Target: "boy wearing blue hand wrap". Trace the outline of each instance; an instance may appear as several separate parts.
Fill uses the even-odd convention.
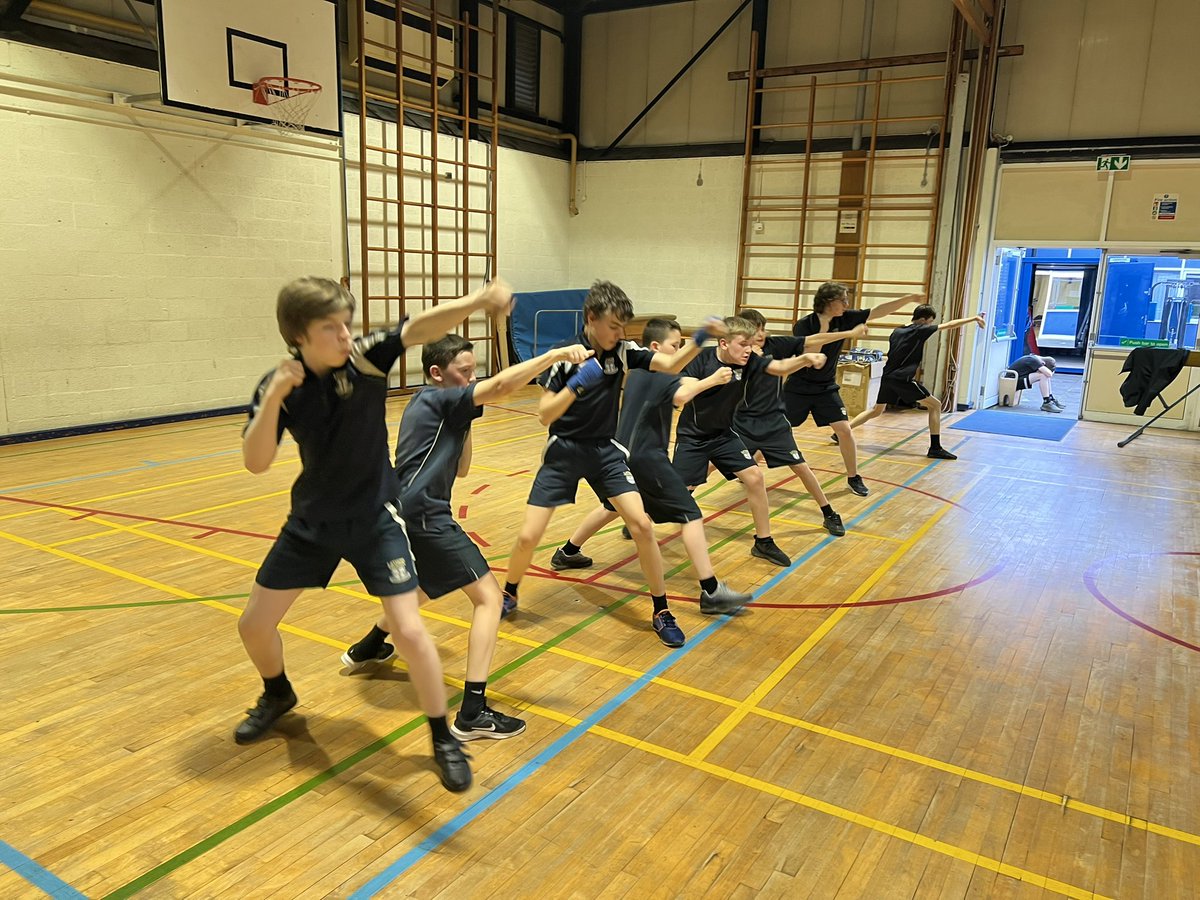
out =
[[[558,345],[583,344],[596,354],[581,364],[557,363],[537,379],[545,391],[539,401],[539,419],[551,431],[528,501],[523,526],[511,553],[504,591],[504,616],[517,609],[518,586],[557,506],[574,503],[579,481],[585,479],[601,501],[608,500],[624,520],[637,547],[639,560],[654,602],[652,626],[662,642],[671,647],[682,646],[685,639],[668,608],[661,556],[627,461],[628,451],[614,440],[623,375],[631,368],[679,372],[699,351],[706,338],[724,333],[724,322],[712,318],[674,354],[656,353],[624,338],[624,325],[633,317],[632,303],[622,290],[609,282],[599,281],[592,285],[584,302],[584,326],[581,332]],[[583,568],[592,564],[576,547],[566,547],[565,568]]]

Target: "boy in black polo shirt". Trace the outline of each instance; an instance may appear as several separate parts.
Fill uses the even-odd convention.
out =
[[[751,599],[751,595],[737,592],[715,577],[707,546],[702,513],[668,458],[668,445],[675,408],[685,405],[701,392],[728,382],[732,376],[732,369],[723,366],[703,380],[644,370],[632,370],[627,377],[618,421],[617,442],[629,450],[628,463],[648,515],[655,524],[676,523],[682,525],[681,538],[698,576],[700,587],[699,609],[705,614],[734,614]],[[619,516],[607,500],[579,524],[567,543],[556,551],[551,562],[553,569],[578,568],[567,561],[569,556],[579,555],[585,542]],[[642,339],[654,351],[669,354],[677,352],[683,341],[678,322],[654,317],[645,324]],[[583,556],[580,561],[590,566],[591,559]]]
[[[883,317],[910,303],[920,303],[925,296],[914,294],[884,302],[870,309],[849,309],[847,285],[827,281],[819,287],[814,297],[812,313],[798,320],[793,327],[793,335],[805,338],[805,351],[822,351],[826,356],[825,365],[800,371],[787,380],[784,389],[785,408],[789,423],[794,427],[801,425],[810,413],[818,426],[832,426],[835,441],[839,444],[846,469],[848,488],[860,496],[867,496],[869,491],[857,470],[856,447],[836,380],[836,371],[843,341],[866,336],[866,321]]]
[[[675,354],[656,353],[623,338],[624,325],[633,315],[632,303],[624,292],[610,282],[594,282],[584,301],[584,330],[559,345],[580,344],[595,351],[596,356],[579,365],[558,362],[538,379],[545,391],[539,401],[539,420],[551,430],[526,507],[525,519],[511,554],[504,590],[504,615],[517,609],[519,584],[557,506],[574,503],[579,480],[586,480],[600,500],[610,500],[631,532],[654,604],[652,626],[662,642],[671,647],[682,646],[686,638],[668,608],[660,553],[626,459],[625,449],[614,442],[621,385],[625,372],[634,368],[676,372],[695,356],[710,333],[724,333],[721,319],[711,319]],[[591,565],[575,548],[564,560],[568,568]]]
[[[450,730],[461,740],[508,738],[524,732],[525,722],[491,709],[486,702],[486,684],[496,644],[502,606],[501,589],[477,546],[452,517],[451,491],[454,480],[468,475],[471,461],[471,426],[486,404],[500,402],[558,361],[577,365],[594,354],[579,344],[553,350],[477,383],[473,344],[455,333],[423,347],[422,362],[429,385],[414,394],[402,414],[396,452],[396,467],[408,537],[417,565],[417,577],[422,598],[435,599],[461,588],[475,607],[468,639],[468,656],[463,704]],[[386,618],[381,618],[372,631],[343,654],[342,661],[352,673],[391,656]]]
[[[284,670],[283,646],[277,625],[305,587],[325,587],[342,558],[352,563],[368,591],[380,598],[431,728],[435,758],[444,786],[457,792],[469,788],[472,774],[460,745],[446,723],[446,698],[439,655],[419,616],[415,572],[396,496],[400,488],[389,459],[386,420],[387,374],[407,346],[436,339],[478,310],[506,316],[512,301],[511,289],[499,280],[461,299],[444,303],[402,322],[397,328],[352,339],[350,329],[355,298],[334,280],[309,276],[285,285],[277,300],[277,316],[282,336],[295,353],[260,380],[243,435],[244,464],[251,473],[265,472],[273,462],[285,427],[299,446],[302,469],[292,488],[292,511],[259,570],[237,628],[247,652],[262,677],[265,691],[234,734],[238,744],[260,739],[277,719],[298,701]]]
[[[752,456],[760,453],[768,468],[788,467],[795,473],[820,509],[823,517],[823,525],[832,536],[844,536],[845,528],[841,518],[829,502],[819,482],[799,450],[784,411],[782,396],[782,380],[778,378],[759,378],[748,384],[743,402],[735,410],[733,426]],[[753,324],[757,330],[752,342],[754,352],[773,359],[786,359],[803,351],[805,339],[798,337],[768,336],[766,332],[766,319],[757,309],[741,309],[737,315]]]
[[[930,436],[930,446],[926,456],[937,459],[954,460],[957,456],[943,448],[940,441],[941,401],[915,378],[926,341],[938,332],[960,328],[973,322],[981,326],[985,323],[983,315],[953,320],[935,326],[936,312],[931,305],[922,304],[913,311],[911,324],[894,329],[889,338],[889,350],[883,372],[876,404],[869,410],[864,410],[848,423],[851,430],[882,414],[888,405],[903,402],[920,406],[927,411]]]
[[[791,560],[775,543],[771,536],[770,513],[763,474],[732,425],[735,411],[752,389],[755,380],[768,376],[784,376],[803,368],[823,365],[825,358],[821,353],[806,353],[783,360],[764,358],[752,352],[756,327],[745,319],[730,317],[725,320],[727,335],[719,340],[716,347],[707,349],[684,368],[683,375],[703,380],[725,365],[732,370],[733,378],[727,383],[701,393],[680,413],[673,464],[690,490],[706,482],[710,461],[726,479],[736,478],[742,482],[755,523],[755,537],[751,554],[780,566],[790,566]]]

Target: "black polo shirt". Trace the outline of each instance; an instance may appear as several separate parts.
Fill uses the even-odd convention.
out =
[[[626,370],[648,369],[655,353],[629,340],[620,340],[613,349],[598,354],[594,357],[602,367],[605,375],[602,382],[579,393],[575,401],[560,418],[550,425],[549,433],[555,436],[577,440],[601,442],[615,437],[622,381]],[[538,383],[547,390],[556,393],[561,391],[577,368],[576,364],[557,362],[538,378]],[[580,344],[586,347],[592,347],[585,333],[581,331],[573,337],[556,344],[555,348]]]
[[[398,495],[398,483],[390,462],[385,409],[388,388],[387,374],[405,349],[400,338],[403,323],[391,331],[381,330],[355,339],[349,362],[319,377],[305,366],[305,379],[284,400],[280,411],[277,441],[287,429],[298,445],[302,468],[291,490],[291,515],[312,521],[340,521],[375,515],[386,501]],[[249,421],[255,419],[274,369],[260,380],[249,413]]]
[[[705,348],[686,366],[682,374],[699,379],[706,378],[725,365],[733,371],[733,376],[728,383],[704,391],[683,408],[677,429],[677,438],[698,441],[715,437],[730,429],[736,408],[745,400],[751,384],[764,376],[769,360],[752,353],[744,367],[721,362],[714,347]]]
[[[817,350],[827,356],[826,364],[819,368],[811,367],[800,369],[787,379],[784,390],[790,393],[802,393],[811,394],[836,389],[836,372],[843,339],[826,344]],[[846,312],[830,321],[828,332],[848,331],[866,322],[870,314],[870,309],[846,310]],[[821,324],[818,314],[814,312],[798,320],[793,327],[793,336],[805,337],[821,333]]]
[[[630,372],[626,381],[618,422],[616,440],[630,452],[631,458],[639,458],[654,454],[667,455],[674,409],[674,397],[681,384],[681,376],[638,369]]]
[[[400,483],[402,505],[405,516],[437,511],[449,513],[451,508],[451,493],[464,445],[474,420],[482,416],[484,408],[474,402],[475,383],[464,387],[424,387],[412,396],[402,415],[396,449],[396,470]]]
[[[764,372],[762,377],[754,378],[747,386],[743,403],[736,409],[735,419],[753,419],[777,415],[782,409],[782,395],[783,379]],[[762,357],[768,364],[771,359],[787,359],[804,353],[804,341],[803,337],[768,336],[764,345]]]
[[[889,351],[882,375],[895,380],[913,380],[920,365],[923,348],[927,340],[937,333],[938,327],[932,324],[919,324],[915,322],[895,329],[889,337]]]
[[[1038,355],[1027,354],[1013,361],[1008,367],[1013,370],[1021,377],[1027,377],[1040,369],[1043,364],[1041,359]]]

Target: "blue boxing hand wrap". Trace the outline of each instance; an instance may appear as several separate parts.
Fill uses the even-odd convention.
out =
[[[600,383],[605,378],[602,366],[595,358],[589,358],[577,367],[576,371],[567,379],[566,386],[577,394]]]

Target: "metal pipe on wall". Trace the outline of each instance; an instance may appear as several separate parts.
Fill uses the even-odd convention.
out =
[[[852,134],[851,151],[857,151],[862,149],[863,128],[861,122],[865,115],[867,86],[863,83],[856,92],[855,111],[854,118],[860,121],[853,128]],[[873,30],[874,0],[864,0],[864,14],[860,47],[860,58],[867,60],[870,56],[870,49]],[[863,82],[867,81],[868,72],[865,68],[858,71],[858,79]]]

